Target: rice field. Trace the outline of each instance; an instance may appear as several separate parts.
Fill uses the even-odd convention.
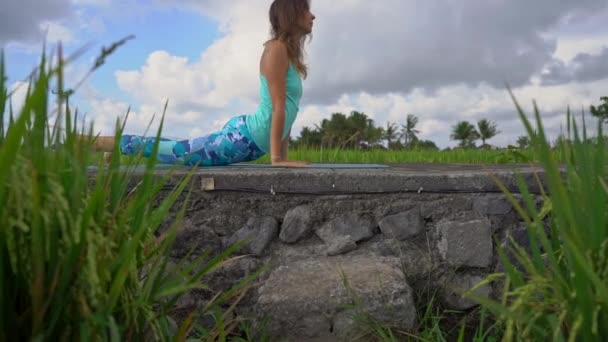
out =
[[[524,163],[534,161],[532,151],[526,150],[505,149],[489,150],[450,150],[446,151],[426,150],[351,150],[329,149],[294,149],[289,151],[288,156],[289,160],[297,160],[318,163],[393,164],[422,163],[443,163],[466,164],[491,164]],[[270,164],[270,158],[268,154],[250,163],[259,164]],[[122,155],[120,159],[124,162],[134,162],[134,158]],[[104,154],[100,153],[97,158],[102,159]],[[145,162],[145,158],[140,161]]]
[[[531,152],[505,149],[499,150],[477,150],[473,149],[467,150],[451,150],[447,151],[425,150],[351,150],[329,149],[297,149],[289,151],[289,158],[295,160],[301,160],[316,163],[369,163],[390,164],[413,163],[447,163],[470,164],[499,164],[519,162],[525,162],[530,160]],[[270,163],[270,157],[266,155],[255,163]]]

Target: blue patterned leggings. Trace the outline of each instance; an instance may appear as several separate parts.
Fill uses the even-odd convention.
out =
[[[256,160],[265,154],[252,140],[245,121],[245,115],[232,117],[221,130],[202,137],[188,140],[176,140],[161,138],[159,143],[158,162],[166,164],[179,164],[205,166],[219,166]],[[122,135],[120,142],[121,153],[127,155],[136,155],[141,153],[145,157],[150,157],[156,137],[145,137],[134,135]]]

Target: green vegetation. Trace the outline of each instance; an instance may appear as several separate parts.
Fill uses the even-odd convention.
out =
[[[400,131],[397,123],[387,122],[385,127],[376,127],[374,121],[363,112],[352,111],[348,117],[342,113],[333,113],[329,119],[323,119],[319,125],[315,125],[314,129],[305,126],[297,139],[291,139],[290,144],[297,149],[313,150],[326,149],[355,150],[378,149],[395,151],[412,150],[439,150],[434,142],[427,140],[420,140],[417,135],[421,132],[416,128],[419,118],[411,113],[406,116],[405,124],[401,124]],[[497,128],[497,124],[487,119],[478,120],[477,128],[467,121],[458,122],[453,128],[451,139],[460,141],[459,147],[468,149],[476,147],[475,141],[481,139],[483,148],[492,148],[485,142],[500,133]]]
[[[462,148],[471,148],[475,147],[475,141],[479,139],[480,135],[475,128],[475,126],[467,121],[461,121],[452,127],[453,132],[450,137],[453,140],[459,141],[459,146]]]
[[[0,53],[0,185],[0,318],[0,341],[61,341],[184,340],[187,335],[194,334],[204,339],[225,339],[239,324],[232,316],[233,306],[224,311],[218,308],[229,299],[236,304],[250,278],[224,294],[219,294],[204,307],[189,313],[181,326],[175,326],[173,307],[181,295],[192,289],[204,287],[203,276],[218,268],[238,246],[229,249],[212,259],[204,255],[190,261],[177,264],[170,262],[168,256],[186,206],[177,206],[177,198],[188,195],[189,174],[175,186],[165,189],[171,173],[161,177],[153,176],[154,157],[145,161],[146,171],[136,178],[131,164],[120,170],[120,158],[114,157],[107,169],[100,168],[92,185],[87,168],[91,163],[90,145],[77,137],[76,118],[66,101],[71,91],[64,89],[63,71],[66,66],[59,48],[55,65],[44,56],[32,77],[23,108],[18,114],[10,109],[3,53]],[[194,323],[199,315],[211,314],[218,324],[205,330]],[[55,125],[48,125],[49,113],[54,113]],[[59,95],[53,102],[49,96],[51,91]],[[167,190],[162,199],[158,198],[159,190]],[[167,216],[176,216],[173,222],[166,222]],[[174,206],[178,213],[169,215]],[[117,125],[117,133],[123,128]]]
[[[604,123],[608,123],[608,96],[605,96],[600,98],[600,99],[603,103],[597,106],[597,107],[593,105],[590,106],[590,111],[592,115],[596,117],[601,121]]]
[[[477,125],[479,134],[479,137],[482,141],[482,146],[486,147],[486,140],[490,139],[500,133],[497,129],[497,125],[493,122],[486,119],[481,119],[483,120],[478,121]]]
[[[562,140],[561,154],[565,162],[565,175],[561,174],[558,164],[557,152],[552,150],[546,138],[539,113],[535,106],[536,130],[516,101],[517,108],[531,141],[531,145],[546,173],[547,188],[543,194],[543,203],[539,208],[530,194],[524,181],[518,177],[518,186],[524,200],[522,205],[503,187],[505,193],[526,224],[531,246],[522,247],[512,242],[514,247],[510,249],[519,265],[507,257],[504,250],[499,251],[506,270],[503,274],[496,274],[489,277],[487,282],[497,279],[504,279],[504,290],[500,302],[478,297],[469,292],[470,297],[478,300],[497,317],[504,330],[503,340],[558,341],[603,341],[608,335],[608,196],[605,147],[601,123],[598,123],[596,139],[588,139],[584,116],[581,124],[568,114],[568,137]]]
[[[289,158],[296,160],[304,160],[315,163],[372,163],[389,164],[412,163],[450,163],[473,164],[499,164],[519,162],[528,162],[531,158],[531,152],[526,150],[508,149],[496,150],[474,149],[457,149],[445,151],[423,149],[405,150],[388,150],[372,149],[368,150],[340,149],[323,149],[300,148],[289,151]],[[265,156],[254,163],[270,163],[269,156]]]
[[[290,144],[293,148],[307,150],[329,149],[352,150],[373,149],[394,150],[417,149],[439,150],[433,141],[419,140],[417,135],[421,132],[415,128],[418,123],[418,118],[411,114],[407,114],[406,123],[401,125],[401,130],[396,123],[387,122],[386,127],[376,127],[374,121],[363,112],[352,111],[349,116],[339,113],[333,113],[329,119],[323,119],[321,123],[314,128],[304,127],[297,139],[291,139]]]

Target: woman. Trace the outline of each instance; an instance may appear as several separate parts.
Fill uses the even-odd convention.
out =
[[[158,161],[162,163],[182,163],[188,165],[215,166],[256,160],[270,151],[272,165],[284,167],[301,167],[309,165],[307,162],[287,160],[287,152],[291,128],[297,115],[302,91],[302,79],[307,77],[307,67],[303,61],[303,46],[306,36],[310,35],[315,17],[310,11],[310,0],[274,0],[269,10],[272,38],[264,44],[264,50],[260,61],[261,101],[255,113],[233,117],[221,130],[199,138],[179,141],[163,138],[159,143]],[[122,135],[120,141],[120,152],[127,155],[143,154],[148,157],[151,153],[155,138],[130,135]],[[109,152],[113,149],[114,137],[98,137],[95,143],[96,150]]]

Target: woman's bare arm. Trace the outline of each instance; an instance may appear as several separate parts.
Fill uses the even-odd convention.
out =
[[[284,140],[283,138],[281,149],[281,158],[284,160],[288,160],[288,150],[290,138],[291,130],[290,130],[285,138]]]
[[[282,137],[282,133],[284,128],[285,118],[286,80],[286,76],[289,64],[287,50],[284,44],[279,41],[270,41],[266,46],[261,63],[261,71],[267,81],[270,93],[272,104],[272,117],[270,137],[270,146],[271,158],[281,157]]]
[[[267,43],[260,65],[261,72],[265,77],[268,83],[272,104],[272,111],[270,139],[270,151],[272,164],[279,166],[304,166],[308,164],[303,162],[287,161],[286,148],[283,152],[283,143],[282,135],[285,125],[286,78],[289,65],[289,60],[285,44],[280,41],[276,40]]]

